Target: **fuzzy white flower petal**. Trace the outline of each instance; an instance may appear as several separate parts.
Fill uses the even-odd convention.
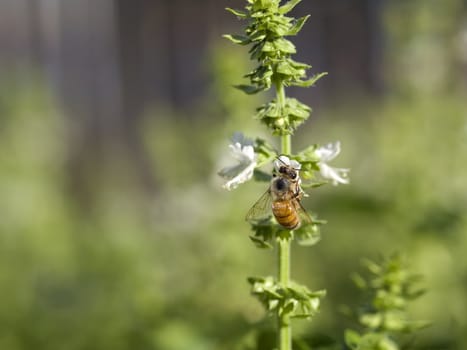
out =
[[[292,160],[290,161],[290,165],[293,169],[298,170],[302,169],[301,168],[301,164],[298,161]]]
[[[232,190],[236,188],[241,184],[251,179],[253,175],[255,167],[256,167],[256,162],[254,162],[250,164],[243,168],[239,166],[234,167],[234,171],[236,174],[236,176],[227,181],[227,182],[223,184],[223,188],[228,190]]]
[[[323,146],[322,146],[315,151],[316,154],[322,162],[327,162],[333,160],[339,154],[341,149],[339,140],[338,142],[332,143],[328,143],[327,145]]]
[[[318,156],[320,160],[324,162],[328,162],[332,160],[338,156],[341,151],[341,143],[338,141],[334,143],[329,143],[325,146],[322,146],[315,151],[316,155]]]
[[[256,164],[256,156],[253,145],[253,141],[244,137],[242,133],[235,133],[232,138],[232,144],[229,145],[232,157],[237,161],[237,164],[223,168],[219,173],[219,175],[228,181],[222,187],[229,190],[235,189],[238,185],[251,179],[253,175]]]
[[[335,168],[330,166],[325,163],[319,163],[320,171],[322,177],[331,181],[334,185],[343,184],[348,184],[349,182],[348,174],[350,170],[349,169],[341,168]]]
[[[321,176],[325,179],[330,180],[334,185],[343,184],[348,184],[349,182],[348,174],[350,170],[343,168],[335,168],[328,165],[327,163],[335,158],[339,154],[341,149],[339,140],[338,142],[328,144],[317,149],[315,152],[319,159],[318,165],[320,169]]]
[[[301,164],[298,162],[292,159],[291,159],[284,155],[280,155],[274,162],[274,169],[275,167],[276,171],[279,171],[280,167],[284,165],[289,166],[297,170],[300,170],[301,168]]]
[[[235,132],[231,138],[232,144],[239,144],[245,146],[252,146],[254,145],[254,141],[251,139],[245,137],[243,133],[239,132]]]

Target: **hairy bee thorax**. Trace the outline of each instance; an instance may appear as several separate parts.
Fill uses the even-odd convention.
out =
[[[275,178],[274,178],[271,184],[271,191],[273,195],[273,199],[275,200],[280,199],[286,194],[290,191],[290,182],[286,179],[281,177],[277,177]]]

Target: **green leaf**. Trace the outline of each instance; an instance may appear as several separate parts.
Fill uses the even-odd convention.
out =
[[[244,76],[248,78],[249,78],[252,85],[257,86],[260,90],[265,90],[270,88],[272,83],[271,78],[273,74],[271,67],[267,65],[263,65],[256,68],[256,69],[249,73]]]
[[[319,146],[315,144],[310,146],[299,152],[295,157],[294,155],[294,159],[301,163],[303,165],[302,163],[316,163],[321,159],[316,155],[316,151],[318,147]],[[316,169],[319,170],[318,166]]]
[[[256,31],[249,34],[249,39],[250,37],[251,42],[258,42],[264,40],[267,36],[265,32],[263,31]]]
[[[290,240],[293,238],[293,234],[292,231],[288,230],[285,230],[281,229],[276,232],[276,238],[279,240]]]
[[[321,73],[315,74],[314,76],[307,80],[303,81],[299,80],[300,81],[296,81],[289,83],[292,85],[302,87],[308,87],[312,86],[321,78],[329,74],[327,72],[323,72]]]
[[[270,21],[266,23],[265,28],[270,34],[269,37],[281,37],[286,36],[289,31],[291,26],[292,26],[291,22],[293,21],[293,18],[285,17],[286,16],[282,16],[280,17],[273,17]]]
[[[366,314],[361,315],[359,320],[361,324],[370,329],[376,329],[381,326],[383,319],[381,314],[377,313],[373,313],[373,314],[368,313]]]
[[[345,333],[345,341],[346,345],[353,349],[357,349],[359,344],[361,340],[361,338],[360,334],[352,330],[346,330]]]
[[[274,52],[276,51],[276,47],[273,42],[268,41],[263,44],[261,50],[263,52],[269,53],[270,52]]]
[[[393,332],[398,332],[403,331],[406,326],[405,314],[399,311],[389,311],[385,313],[384,318],[383,325],[382,329]]]
[[[226,8],[227,11],[240,18],[243,18],[241,19],[247,18],[248,14],[242,11],[230,8]]]
[[[236,35],[226,34],[222,36],[227,39],[236,44],[242,45],[246,45],[250,43],[251,43],[251,41],[249,37],[242,35]]]
[[[262,40],[261,42],[257,42],[252,45],[248,52],[250,53],[250,59],[252,60],[256,60],[261,61],[265,58],[262,57],[263,53],[263,50],[262,50],[265,43]]]
[[[262,277],[258,277],[254,276],[256,277],[247,277],[247,281],[251,284],[260,283],[266,283],[264,282],[274,279],[270,276],[266,278]]]
[[[254,150],[258,157],[257,162],[257,167],[261,167],[273,161],[277,156],[277,151],[268,143],[263,139],[259,138],[256,138],[255,141]],[[271,174],[267,173],[268,181],[271,179]],[[264,176],[263,179],[265,179]]]
[[[283,109],[279,108],[275,100],[272,101],[258,108],[255,118],[259,119],[271,129],[272,129],[274,134],[281,135],[292,134],[293,130],[309,117],[311,110],[311,108],[304,104],[293,98],[287,98]]]
[[[305,225],[296,230],[295,231],[298,241],[299,244],[303,246],[311,246],[316,244],[320,241],[321,237],[321,236],[318,225],[315,224],[315,223],[311,223],[313,224]]]
[[[301,2],[301,0],[292,0],[283,5],[284,6],[279,7],[278,12],[281,14],[285,14],[291,11],[297,4]]]
[[[378,346],[377,349],[384,350],[399,350],[399,348],[397,344],[392,340],[386,336],[384,337],[382,337],[382,338],[377,345]]]
[[[311,188],[317,188],[330,183],[328,182],[330,181],[317,181],[319,182],[302,183],[301,187],[304,189]],[[302,180],[304,177],[305,179],[307,178],[302,176]]]
[[[381,266],[368,259],[362,259],[362,264],[370,271],[374,274],[376,275],[380,274],[383,270]]]
[[[263,104],[261,107],[257,108],[257,112],[253,118],[260,119],[260,120],[266,118],[266,117],[271,118],[276,118],[281,116],[280,110],[277,106],[274,100],[266,104]]]
[[[287,315],[292,313],[295,311],[297,304],[297,303],[292,300],[291,300],[287,302],[286,303],[283,307],[280,313],[281,316]]]
[[[265,296],[269,298],[270,299],[282,299],[283,297],[282,295],[278,293],[274,290],[276,288],[265,288],[263,292]]]
[[[311,66],[297,62],[296,62],[289,58],[278,63],[276,67],[276,73],[281,76],[277,77],[286,85],[292,85],[296,82],[300,82],[302,77],[306,77],[306,70]]]
[[[267,311],[271,311],[277,309],[277,308],[279,305],[279,304],[278,300],[274,299],[268,299],[265,304],[266,304],[266,307]]]
[[[409,333],[429,327],[434,323],[430,321],[407,321],[406,324],[404,331],[404,332]]]
[[[277,0],[256,0],[253,5],[257,7],[254,9],[265,10],[269,10],[273,11],[276,7],[277,9]]]
[[[350,348],[357,350],[399,350],[398,346],[385,334],[372,332],[360,336],[357,346]]]
[[[242,84],[240,85],[235,85],[234,87],[242,91],[247,94],[255,94],[263,90],[263,89],[264,88],[255,86]]]
[[[327,293],[326,290],[318,290],[320,291],[315,291],[310,294],[312,296],[317,298],[321,298],[325,297]]]
[[[291,315],[292,318],[297,319],[304,319],[308,320],[310,319],[312,315],[307,313],[303,313],[305,314],[295,314]]]
[[[254,236],[249,236],[249,237],[254,244],[255,244],[257,248],[264,249],[271,249],[273,248],[272,244],[269,243],[258,237]]]
[[[310,107],[298,101],[297,99],[293,98],[287,98],[286,101],[286,106],[287,114],[293,116],[297,118],[306,119],[310,115],[311,109]]]
[[[351,275],[351,279],[358,288],[362,289],[366,289],[368,286],[367,282],[366,281],[363,277],[356,273],[354,273]]]
[[[301,238],[297,241],[299,245],[309,247],[314,245],[318,243],[321,239],[321,235],[319,233],[312,236]]]
[[[309,298],[310,293],[311,293],[306,286],[301,285],[294,283],[293,285],[287,288],[288,293],[294,298],[298,300],[308,300]]]
[[[303,26],[310,16],[311,15],[307,15],[296,20],[292,27],[289,30],[286,35],[291,36],[297,35],[301,30]]]
[[[283,75],[293,75],[297,74],[297,72],[295,68],[290,65],[287,61],[283,61],[278,64],[276,68],[276,72]]]
[[[274,44],[276,51],[280,51],[284,53],[291,54],[292,54],[296,53],[296,49],[294,44],[290,41],[286,39],[282,38],[278,38],[274,43]]]
[[[261,50],[262,52],[267,53],[275,53],[276,56],[278,52],[281,52],[287,54],[291,54],[296,53],[296,49],[293,43],[286,39],[282,38],[277,38],[276,40],[270,41],[265,42]]]
[[[263,18],[268,17],[270,17],[270,13],[266,12],[268,11],[263,11],[260,9],[261,10],[257,10],[250,13],[250,17],[257,20],[258,21],[263,20]]]
[[[305,63],[299,62],[296,61],[290,58],[288,58],[287,61],[293,67],[298,70],[305,70],[311,68],[312,66]]]

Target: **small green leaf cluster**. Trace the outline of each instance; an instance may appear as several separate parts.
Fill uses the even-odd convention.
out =
[[[292,283],[287,286],[283,286],[271,276],[268,277],[251,277],[247,279],[252,288],[252,293],[262,304],[268,312],[278,314],[282,320],[288,320],[291,318],[302,318],[309,319],[318,312],[321,300],[326,294],[324,290],[312,292],[306,286]]]
[[[278,152],[276,151],[272,145],[271,145],[265,140],[261,138],[256,138],[254,144],[254,151],[257,156],[257,164],[256,168],[259,168],[271,163],[278,156]]]
[[[352,350],[395,350],[399,349],[395,336],[414,332],[429,325],[429,323],[422,321],[412,321],[408,319],[407,306],[412,301],[423,295],[425,291],[416,286],[422,276],[410,273],[403,258],[397,254],[379,263],[367,260],[363,262],[372,276],[366,279],[357,274],[352,277],[358,287],[366,291],[370,297],[370,302],[358,313],[358,320],[364,331],[360,334],[351,330],[346,330],[346,343]]]
[[[245,29],[244,35],[225,35],[226,38],[239,45],[250,45],[250,58],[260,64],[253,70],[244,76],[250,80],[250,85],[237,85],[236,87],[248,94],[252,94],[271,89],[273,85],[280,89],[289,86],[309,87],[328,73],[320,73],[308,78],[307,71],[312,66],[291,59],[291,55],[296,53],[295,45],[285,37],[298,34],[309,17],[305,16],[297,19],[286,16],[301,0],[291,0],[280,7],[280,0],[247,0],[248,4],[245,11],[236,10],[228,8],[227,10],[241,19],[246,19],[249,23]],[[270,128],[275,135],[289,135],[310,116],[311,110],[308,106],[293,98],[280,97],[284,100],[279,101],[276,99],[258,108],[255,117]]]
[[[311,214],[313,223],[301,225],[298,229],[291,231],[284,229],[281,225],[277,224],[272,215],[255,221],[251,222],[251,227],[254,234],[249,237],[258,248],[272,248],[275,239],[290,238],[296,238],[299,245],[306,246],[311,246],[316,244],[320,241],[321,237],[320,227],[327,222],[323,220],[319,220],[314,214]]]
[[[275,135],[291,134],[292,132],[308,118],[311,112],[311,108],[294,98],[286,98],[283,106],[275,99],[257,108],[254,118],[259,120],[270,128]]]

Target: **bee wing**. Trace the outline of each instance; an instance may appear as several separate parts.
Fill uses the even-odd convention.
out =
[[[249,221],[265,218],[271,215],[272,199],[272,197],[269,188],[257,201],[250,209],[247,213],[246,216],[246,220]]]
[[[310,215],[306,210],[298,199],[294,200],[294,205],[297,212],[300,218],[301,226],[307,225],[312,223],[313,221]]]

